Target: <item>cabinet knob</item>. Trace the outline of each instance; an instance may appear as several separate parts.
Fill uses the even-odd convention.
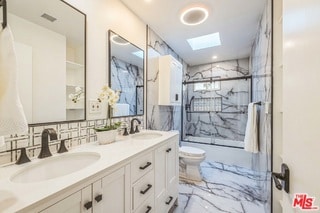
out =
[[[147,211],[144,213],[149,213],[151,211],[152,207],[151,206],[147,206]]]
[[[169,205],[173,199],[173,197],[171,196],[169,196],[169,200],[165,202],[168,206]]]
[[[152,185],[151,184],[147,184],[147,188],[145,190],[141,190],[140,193],[143,194],[147,193],[152,187]]]
[[[178,101],[179,99],[179,95],[177,94],[175,94],[175,101]]]
[[[102,199],[102,194],[98,195],[95,197],[96,202],[99,203]]]
[[[84,207],[87,209],[85,210],[90,210],[88,209],[92,208],[92,201],[90,201],[86,203],[85,202]]]
[[[172,150],[173,149],[169,148],[165,151],[168,153],[172,151]]]
[[[151,162],[147,162],[145,166],[141,166],[139,167],[141,171],[142,170],[143,170],[150,166],[152,163]]]

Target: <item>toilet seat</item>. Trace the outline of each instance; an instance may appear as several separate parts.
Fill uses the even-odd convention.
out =
[[[192,157],[204,157],[205,155],[205,151],[194,147],[185,146],[181,146],[179,149],[179,154],[183,156]]]

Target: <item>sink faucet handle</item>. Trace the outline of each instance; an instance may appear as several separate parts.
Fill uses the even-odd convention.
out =
[[[62,140],[61,141],[60,146],[58,151],[57,152],[57,153],[61,153],[68,152],[68,150],[65,145],[65,141],[69,139],[64,139]]]
[[[140,132],[139,129],[139,125],[136,125],[135,129],[135,133],[139,133]]]
[[[16,164],[20,165],[21,164],[26,163],[31,161],[28,157],[26,152],[26,148],[24,147],[25,148],[21,148],[20,151],[20,156],[18,160],[17,159]]]

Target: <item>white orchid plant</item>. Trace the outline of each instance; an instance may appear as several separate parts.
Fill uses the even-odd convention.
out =
[[[109,106],[114,110],[116,110],[116,104],[118,101],[120,97],[120,91],[115,91],[111,89],[108,85],[104,85],[101,89],[101,90],[98,94],[98,98],[96,99],[100,102],[106,101]],[[116,122],[118,123],[111,124],[111,119],[110,121],[110,125],[107,125],[101,128],[96,128],[94,129],[98,132],[101,131],[105,131],[114,130],[120,127],[121,123],[122,122]]]
[[[78,86],[76,86],[75,89],[75,93],[70,93],[68,97],[75,103],[76,103],[80,100],[84,98],[84,92],[82,88]]]
[[[118,102],[120,96],[119,95],[120,93],[121,92],[112,90],[109,86],[105,85],[104,85],[101,90],[99,94],[98,95],[98,100],[99,102],[106,101],[110,107],[114,109],[116,107],[116,103]]]

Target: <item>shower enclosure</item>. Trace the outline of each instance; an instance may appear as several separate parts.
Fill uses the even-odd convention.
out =
[[[247,119],[247,109],[248,105],[251,100],[251,77],[248,70],[248,60],[236,60],[217,64],[213,64],[189,69],[184,82],[184,93],[183,127],[182,141],[230,147],[240,148],[244,148],[244,138]]]

